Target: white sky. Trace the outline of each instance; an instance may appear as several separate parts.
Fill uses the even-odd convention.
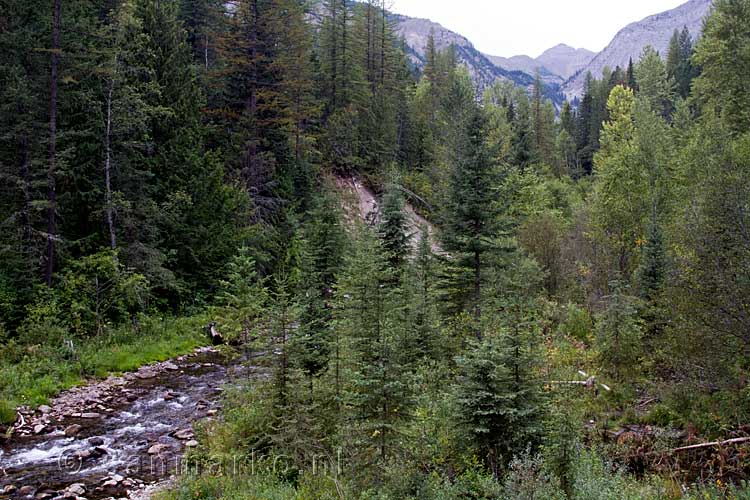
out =
[[[386,0],[393,12],[413,17],[428,18],[468,38],[478,50],[493,55],[508,57],[523,54],[537,57],[546,49],[561,43],[598,52],[606,46],[618,31],[630,23],[651,15],[675,8],[688,0]]]

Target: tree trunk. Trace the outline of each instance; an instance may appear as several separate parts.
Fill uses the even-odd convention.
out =
[[[205,68],[206,72],[208,71],[209,67],[209,45],[208,34],[205,34],[204,43],[204,54]]]
[[[49,142],[47,182],[47,241],[45,279],[47,286],[52,287],[52,278],[55,267],[55,243],[57,227],[56,220],[56,160],[57,120],[57,93],[58,67],[60,47],[60,34],[61,0],[53,0],[53,37],[50,78],[50,101]]]
[[[107,98],[106,125],[105,138],[105,163],[104,167],[105,181],[105,195],[106,213],[110,242],[110,247],[113,251],[117,246],[116,234],[114,222],[114,214],[111,184],[111,142],[112,120],[112,103],[114,87],[114,78],[112,78],[109,83]],[[115,60],[115,68],[117,63]]]

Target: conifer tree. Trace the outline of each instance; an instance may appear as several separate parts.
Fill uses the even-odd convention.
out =
[[[475,105],[468,124],[465,138],[452,172],[449,199],[445,220],[445,229],[443,234],[445,249],[453,255],[453,274],[450,287],[454,294],[451,300],[457,311],[464,311],[471,314],[478,324],[482,314],[483,286],[486,280],[485,271],[485,259],[495,248],[493,241],[496,228],[495,190],[497,186],[496,173],[492,158],[493,156],[485,141],[485,127],[486,121],[483,111]],[[481,338],[481,331],[477,328],[477,336]]]
[[[5,2],[6,11],[0,35],[0,136],[0,267],[7,289],[13,291],[8,300],[14,306],[3,310],[2,316],[9,328],[15,323],[22,304],[29,302],[34,285],[43,281],[44,274],[42,266],[46,240],[43,236],[45,194],[41,188],[44,172],[40,167],[42,163],[44,131],[47,125],[46,80],[40,76],[49,59],[39,51],[26,51],[26,47],[45,47],[48,30],[46,16],[27,1]]]
[[[250,250],[243,247],[229,264],[226,278],[220,281],[220,287],[217,299],[223,310],[222,314],[222,322],[219,326],[230,339],[241,339],[246,342],[253,337],[255,328],[266,301],[267,291],[258,277],[255,262],[250,255]]]
[[[531,128],[533,136],[534,150],[534,157],[547,165],[552,166],[554,162],[553,154],[554,143],[555,111],[544,98],[544,85],[541,80],[541,77],[537,74],[535,80],[533,94],[531,104]]]
[[[319,375],[328,365],[332,344],[332,308],[334,285],[343,262],[345,235],[341,226],[341,216],[332,195],[325,191],[310,215],[310,220],[303,229],[304,241],[300,286],[300,326],[295,339],[298,363],[312,384],[313,378]]]
[[[394,277],[388,262],[388,256],[381,242],[368,229],[364,229],[356,244],[355,252],[347,264],[338,284],[337,327],[343,338],[345,368],[341,394],[344,407],[344,434],[356,452],[358,459],[365,462],[384,461],[392,454],[398,434],[398,423],[408,415],[409,396],[405,367],[398,362],[404,354],[398,350],[404,343],[404,336],[411,334],[406,321],[406,310],[402,291],[394,282]]]
[[[701,75],[695,80],[694,95],[704,108],[720,116],[730,127],[733,134],[738,134],[747,130],[747,124],[750,119],[750,89],[748,89],[746,76],[750,68],[750,55],[746,49],[750,33],[750,8],[746,0],[719,0],[714,3],[713,14],[707,18],[703,35],[697,44],[694,62],[701,68]]]
[[[399,186],[392,182],[387,185],[383,198],[378,231],[384,246],[389,255],[389,261],[394,269],[401,269],[407,258],[410,250],[410,238],[407,216],[406,217],[404,195]]]
[[[486,338],[470,346],[468,352],[457,360],[460,371],[456,392],[458,416],[491,470],[496,476],[515,455],[540,444],[546,410],[546,404],[538,374],[541,361],[539,349],[539,307],[536,301],[541,285],[541,274],[538,264],[522,255],[517,245],[509,244],[504,253],[494,257],[495,273],[492,280],[493,294],[487,305],[493,311],[487,313],[484,326],[487,330]]]
[[[514,111],[513,164],[519,168],[524,169],[538,160],[538,150],[535,146],[535,132],[532,125],[532,119],[530,105],[528,98],[525,93],[518,93],[516,97]],[[540,125],[541,123],[541,107],[540,109]]]
[[[594,80],[590,73],[586,76],[586,83],[583,97],[579,106],[577,116],[577,132],[575,137],[577,148],[579,161],[585,174],[591,174],[593,167],[593,155],[595,151],[594,145],[591,142],[591,131],[594,121]]]
[[[669,115],[671,111],[671,102],[673,98],[674,88],[674,81],[668,77],[667,68],[659,54],[653,47],[647,45],[644,49],[638,64],[636,66],[635,70],[638,83],[638,96],[648,102],[652,110],[658,114],[665,117]]]
[[[635,67],[631,56],[626,73],[627,83],[627,87],[634,91],[638,91],[638,87],[635,72]]]
[[[691,60],[693,49],[693,44],[691,35],[687,27],[684,27],[682,31],[675,30],[673,35],[670,41],[666,63],[667,77],[674,82],[677,95],[685,99],[689,96],[692,82],[692,80],[695,76],[695,72]]]
[[[535,359],[527,340],[514,333],[502,332],[474,343],[466,354],[457,360],[460,372],[456,393],[457,415],[491,471],[497,476],[513,457],[531,445],[539,445],[544,408],[539,382],[534,375]]]

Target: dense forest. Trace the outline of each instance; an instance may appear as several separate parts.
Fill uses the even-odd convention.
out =
[[[666,55],[647,47],[631,65],[588,77],[584,96],[558,109],[547,99],[540,77],[528,90],[500,81],[480,95],[452,49],[438,51],[430,40],[424,70],[415,69],[382,1],[232,0],[0,0],[0,422],[8,437],[19,405],[37,406],[80,380],[180,354],[205,341],[203,329],[209,322],[263,373],[227,388],[221,417],[199,426],[191,459],[207,465],[183,476],[166,498],[570,499],[750,498],[750,320],[750,0],[716,0],[701,37],[677,30]],[[341,181],[356,179],[377,194],[379,211],[364,220],[355,214]],[[409,214],[415,212],[430,224],[415,228]],[[217,475],[238,460],[247,467]]]

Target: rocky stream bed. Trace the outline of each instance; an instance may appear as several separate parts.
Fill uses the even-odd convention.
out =
[[[201,348],[192,354],[141,368],[137,371],[66,391],[50,403],[35,410],[21,409],[12,435],[0,442],[0,498],[57,499],[145,498],[153,486],[171,478],[182,466],[181,459],[186,449],[198,445],[191,426],[198,420],[216,418],[219,411],[224,384],[241,374],[244,365],[238,360],[230,361],[213,348]]]

